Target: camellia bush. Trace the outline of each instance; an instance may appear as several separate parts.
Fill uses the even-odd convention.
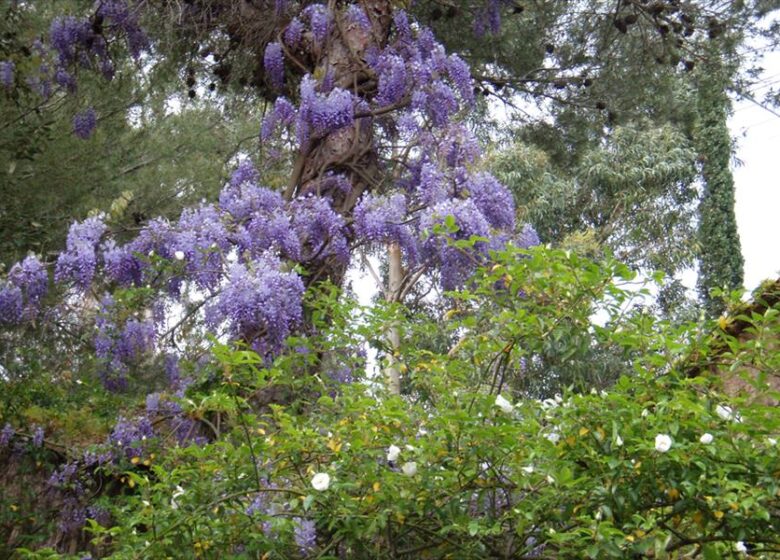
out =
[[[347,341],[356,348],[400,320],[395,306],[358,307],[326,288],[310,300],[318,335],[287,339],[288,349],[270,363],[252,350],[216,345],[214,362],[194,377],[184,392],[162,391],[113,428],[104,444],[89,446],[78,456],[69,448],[47,484],[57,511],[26,510],[35,503],[6,504],[4,523],[27,529],[64,522],[82,507],[75,555],[26,547],[16,549],[19,557],[206,558],[473,558],[776,557],[779,553],[780,458],[777,446],[780,420],[775,407],[723,396],[717,378],[687,378],[693,348],[704,354],[725,335],[698,337],[696,325],[672,327],[626,305],[637,293],[620,286],[633,275],[617,263],[597,264],[562,251],[540,248],[503,251],[462,290],[448,294],[453,307],[445,323],[434,325],[424,316],[403,319],[405,338],[412,341],[427,329],[438,328],[458,334],[458,344],[439,353],[410,342],[397,356],[409,390],[405,396],[388,395],[375,380],[352,368],[353,383],[343,383],[310,368],[323,354],[341,372],[363,359],[345,350]],[[531,363],[545,358],[545,344],[554,340],[568,349],[571,371],[578,371],[584,345],[621,355],[624,366],[608,390],[576,391],[573,384],[547,396],[530,397],[524,377],[532,373]],[[23,436],[13,435],[5,443],[29,469],[54,453]],[[733,353],[758,368],[775,364],[771,352]],[[753,320],[756,333],[778,335],[772,311]],[[566,334],[579,321],[592,324],[585,343]],[[183,416],[198,439],[175,445]],[[587,318],[600,315],[601,328]]]

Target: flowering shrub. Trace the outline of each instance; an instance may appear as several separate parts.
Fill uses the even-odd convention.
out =
[[[211,426],[199,444],[168,445],[167,431],[156,428],[163,404],[154,402],[146,419],[122,421],[108,437],[99,471],[65,465],[53,480],[59,489],[69,488],[66,520],[84,518],[92,543],[84,547],[99,557],[268,558],[528,557],[535,558],[677,557],[681,555],[776,557],[780,458],[777,443],[780,421],[776,409],[719,394],[717,380],[685,377],[689,345],[681,343],[692,333],[612,306],[631,294],[618,288],[620,265],[591,263],[557,250],[540,249],[499,254],[497,263],[479,273],[470,289],[454,293],[460,308],[441,327],[461,334],[458,346],[440,353],[405,345],[399,357],[413,392],[407,397],[388,397],[368,382],[337,385],[325,379],[297,376],[321,352],[340,352],[345,338],[356,344],[397,320],[390,308],[359,309],[324,292],[317,295],[314,315],[333,319],[318,324],[319,335],[290,340],[291,348],[269,364],[250,351],[217,348],[219,367],[174,400],[186,416]],[[535,361],[533,339],[557,336],[551,326],[578,312],[569,302],[551,302],[546,313],[529,319],[525,310],[559,291],[591,310],[605,305],[612,329],[598,330],[590,344],[611,344],[633,355],[609,390],[571,391],[534,398],[512,376],[523,374],[523,362]],[[98,505],[109,513],[99,520],[80,487],[87,487],[93,471],[126,493],[103,497]],[[20,449],[37,444],[9,428],[3,429],[3,445]],[[289,393],[287,404],[264,407],[262,394],[272,391]],[[405,326],[409,331],[434,328],[427,320],[411,317]],[[21,557],[44,558],[47,553],[28,550]],[[516,296],[515,285],[524,284],[524,295]]]

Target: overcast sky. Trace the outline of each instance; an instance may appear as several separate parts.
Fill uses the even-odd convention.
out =
[[[734,107],[734,112],[730,120],[730,128],[737,141],[737,157],[742,164],[733,168],[736,187],[736,214],[745,262],[745,288],[752,291],[763,279],[776,278],[780,275],[780,187],[780,116],[758,106],[747,100],[736,100]],[[775,52],[765,56],[763,64],[766,70],[762,82],[780,90],[780,53]],[[756,98],[760,99],[768,87],[758,87]]]

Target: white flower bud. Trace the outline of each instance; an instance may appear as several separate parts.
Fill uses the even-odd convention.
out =
[[[712,434],[708,433],[704,433],[700,438],[699,441],[703,444],[709,444],[713,442],[714,438]]]
[[[403,473],[407,476],[412,477],[417,473],[417,466],[416,462],[408,462],[403,464],[401,468]]]

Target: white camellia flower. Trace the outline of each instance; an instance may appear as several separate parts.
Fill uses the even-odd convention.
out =
[[[174,509],[178,509],[178,505],[175,499],[185,494],[185,490],[179,485],[177,485],[175,490],[172,495],[171,504],[171,508]]]
[[[730,407],[726,405],[717,405],[715,409],[716,414],[724,421],[733,421],[738,423],[742,422],[741,416],[737,413]]]
[[[316,473],[311,480],[311,484],[314,489],[320,491],[324,491],[328,489],[330,484],[330,476],[326,473]]]
[[[734,547],[736,551],[737,552],[743,554],[747,553],[748,551],[746,546],[743,541],[740,541],[736,542]]]
[[[410,477],[414,476],[417,472],[417,466],[416,462],[406,462],[401,466],[402,471],[405,475]]]
[[[672,440],[670,436],[665,434],[658,434],[655,439],[655,447],[656,451],[663,453],[668,452],[672,445]]]
[[[495,401],[495,405],[500,408],[503,412],[507,413],[511,413],[514,409],[513,405],[506,399],[502,395],[498,395]]]
[[[713,442],[714,438],[715,437],[711,434],[709,433],[705,433],[700,437],[699,441],[704,444],[709,444]]]
[[[185,254],[183,251],[179,250],[176,250],[174,254],[175,259],[180,261],[185,259]]]
[[[387,452],[387,461],[393,462],[397,460],[400,454],[401,450],[398,446],[394,445],[389,445]]]

